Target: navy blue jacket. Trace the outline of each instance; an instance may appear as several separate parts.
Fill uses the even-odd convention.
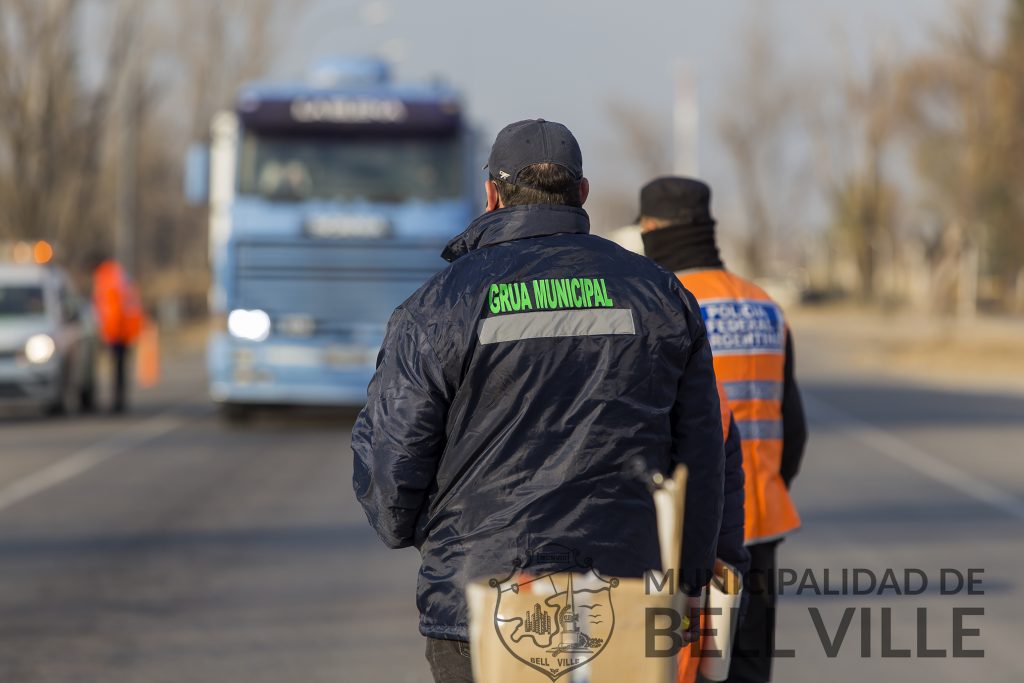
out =
[[[660,565],[653,501],[644,483],[626,474],[638,457],[652,470],[667,473],[679,462],[690,468],[682,565],[683,579],[697,591],[713,565],[723,506],[723,439],[712,359],[698,305],[670,271],[589,233],[589,220],[583,209],[544,205],[506,208],[485,214],[449,243],[443,255],[451,263],[396,309],[390,321],[366,404],[353,429],[354,488],[372,526],[389,547],[417,546],[422,556],[417,595],[421,634],[437,638],[468,640],[464,585],[474,578],[506,577],[536,549],[558,543],[592,559],[594,569],[606,576],[638,576]]]

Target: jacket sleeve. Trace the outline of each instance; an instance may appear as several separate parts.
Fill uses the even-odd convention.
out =
[[[711,575],[715,561],[717,540],[722,519],[724,476],[724,457],[721,415],[711,350],[697,304],[690,293],[682,290],[689,310],[688,325],[691,342],[688,361],[678,387],[676,401],[673,411],[673,453],[676,461],[688,467],[680,579],[690,595],[697,595]]]
[[[355,492],[370,523],[386,546],[397,548],[413,545],[417,520],[422,512],[437,469],[437,464],[445,445],[445,426],[450,394],[445,385],[441,363],[423,331],[406,310],[398,308],[391,318],[377,362],[376,372],[369,386],[367,404],[358,417],[352,431],[354,462],[353,484]]]
[[[722,523],[718,539],[718,551],[717,556],[735,568],[744,576],[750,570],[750,554],[744,544],[745,510],[745,478],[743,467],[742,441],[734,419],[730,414],[728,434],[725,445],[724,505]]]
[[[807,425],[802,401],[795,377],[793,341],[791,332],[787,329],[786,338],[784,378],[782,405],[783,435],[783,446],[780,469],[780,473],[788,489],[798,472],[801,464],[808,436]]]

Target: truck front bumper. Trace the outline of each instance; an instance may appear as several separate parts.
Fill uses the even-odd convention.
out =
[[[211,338],[208,348],[209,389],[212,400],[221,403],[276,405],[340,406],[359,406],[365,404],[368,384],[374,373],[377,348],[337,344],[321,340],[283,341],[273,339],[257,343],[241,341],[219,333]]]

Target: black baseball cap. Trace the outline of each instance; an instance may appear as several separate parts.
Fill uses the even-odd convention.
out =
[[[578,179],[583,179],[581,150],[576,139],[565,125],[541,119],[528,119],[509,124],[499,132],[492,146],[486,168],[493,177],[516,185],[520,171],[531,165],[542,163],[553,163],[564,167]]]
[[[672,220],[683,225],[715,224],[710,210],[711,188],[702,181],[692,178],[668,176],[655,179],[644,185],[640,192],[640,210],[637,221],[643,216]]]

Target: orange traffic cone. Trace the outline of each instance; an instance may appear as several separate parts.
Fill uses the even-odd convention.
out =
[[[137,350],[136,378],[139,387],[148,388],[155,386],[160,381],[160,368],[159,335],[157,326],[147,319],[139,336]]]

